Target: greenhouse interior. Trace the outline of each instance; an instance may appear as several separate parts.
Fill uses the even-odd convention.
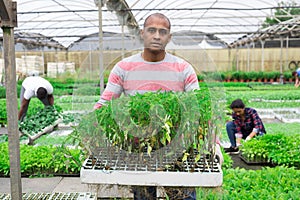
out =
[[[62,199],[94,200],[99,199],[128,199],[141,200],[164,199],[168,200],[223,199],[237,200],[266,199],[300,199],[300,0],[255,0],[251,1],[205,0],[84,0],[0,0],[0,184],[0,200]]]

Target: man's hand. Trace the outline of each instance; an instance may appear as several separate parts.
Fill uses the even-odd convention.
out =
[[[248,141],[252,139],[250,136],[247,136],[245,140],[246,141]]]
[[[93,108],[95,110],[100,109],[102,106],[102,104],[98,103],[96,103]]]

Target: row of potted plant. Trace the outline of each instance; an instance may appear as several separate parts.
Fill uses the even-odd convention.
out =
[[[292,76],[292,72],[288,71],[281,73],[277,71],[266,72],[260,71],[252,71],[248,72],[240,71],[228,71],[226,72],[204,72],[200,74],[197,75],[199,81],[211,80],[220,81],[227,81],[225,82],[232,81],[237,82],[237,81],[241,82],[252,81],[259,82],[266,81],[270,82],[275,81],[279,81],[281,77],[284,81],[292,82],[294,81],[294,77]]]

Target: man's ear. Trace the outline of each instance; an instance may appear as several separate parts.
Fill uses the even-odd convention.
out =
[[[172,38],[172,34],[170,34],[168,40],[168,44],[170,42]]]
[[[143,39],[144,34],[144,30],[142,29],[140,29],[140,37]]]

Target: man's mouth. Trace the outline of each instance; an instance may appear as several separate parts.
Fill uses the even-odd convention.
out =
[[[159,47],[159,49],[162,45],[163,44],[157,43],[151,43],[151,46],[155,47]]]

